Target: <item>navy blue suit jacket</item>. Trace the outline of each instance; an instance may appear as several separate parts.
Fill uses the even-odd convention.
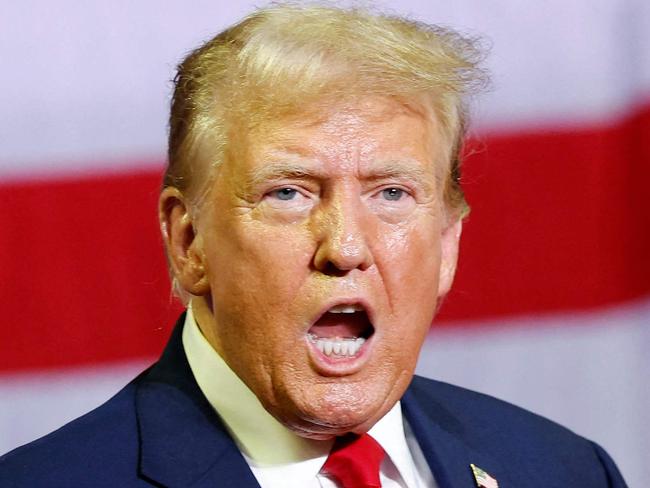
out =
[[[183,350],[181,338],[182,317],[160,360],[102,406],[45,437],[13,451],[0,458],[0,486],[4,488],[19,487],[169,487],[242,488],[259,486],[240,452],[195,382]],[[440,488],[468,488],[476,487],[469,466],[473,462],[498,480],[500,488],[625,487],[625,483],[610,457],[597,445],[543,418],[499,400],[443,383],[415,377],[402,400],[403,410]]]

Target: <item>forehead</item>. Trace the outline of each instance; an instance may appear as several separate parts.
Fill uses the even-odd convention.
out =
[[[246,157],[239,158],[240,170],[245,170],[244,166],[254,166],[263,165],[277,158],[288,158],[330,167],[334,165],[342,169],[347,165],[355,165],[359,168],[387,162],[407,162],[434,167],[441,152],[441,140],[436,119],[418,105],[409,105],[388,97],[368,97],[361,100],[318,104],[300,114],[263,123],[249,131],[243,142]]]

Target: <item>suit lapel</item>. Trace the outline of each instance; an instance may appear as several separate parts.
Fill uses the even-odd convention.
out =
[[[473,445],[472,439],[467,438],[463,425],[456,416],[435,399],[435,394],[428,389],[425,394],[418,384],[421,380],[416,377],[404,396],[401,402],[404,415],[413,431],[437,483],[439,488],[477,488],[470,466],[471,463],[479,466],[494,476],[498,480],[505,482],[506,472],[500,462],[481,446]]]
[[[182,346],[182,333],[183,315],[180,319],[159,362],[141,378],[136,396],[136,408],[140,439],[140,455],[139,466],[141,475],[168,488],[185,487],[232,487],[243,488],[259,486],[242,455],[216,414],[205,398],[194,380]]]

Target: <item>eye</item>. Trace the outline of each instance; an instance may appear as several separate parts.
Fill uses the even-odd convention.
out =
[[[271,192],[271,195],[278,199],[278,200],[287,201],[294,199],[298,193],[296,189],[290,188],[280,188],[282,189],[275,190]]]
[[[264,205],[279,211],[287,211],[292,212],[301,211],[313,204],[313,197],[307,189],[290,186],[278,186],[264,194],[263,201]]]
[[[372,189],[366,200],[369,209],[382,220],[391,223],[396,223],[408,218],[415,209],[417,205],[413,190],[408,187],[404,187],[400,185],[392,186],[388,186],[391,184],[396,185],[392,182],[385,186]]]
[[[381,190],[381,194],[384,199],[390,201],[396,201],[400,200],[403,196],[405,192],[399,188],[392,187]]]

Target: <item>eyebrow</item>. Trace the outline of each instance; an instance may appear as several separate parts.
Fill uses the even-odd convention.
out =
[[[419,182],[427,182],[432,177],[422,167],[419,163],[414,164],[407,161],[409,160],[391,160],[386,162],[381,162],[375,165],[367,171],[368,174],[362,175],[364,179],[375,180],[387,179],[394,178],[407,179]]]
[[[296,161],[289,160],[271,162],[254,170],[248,180],[248,188],[254,188],[267,182],[284,179],[326,179],[327,175],[318,168],[312,166],[300,155],[296,154]],[[374,164],[360,175],[361,179],[372,181],[379,181],[387,179],[394,179],[409,180],[427,187],[435,183],[435,176],[430,174],[417,162],[412,162],[408,159],[381,161]],[[283,153],[282,157],[287,157]]]
[[[280,161],[267,164],[254,170],[250,176],[248,183],[250,187],[255,187],[265,182],[283,179],[306,179],[323,177],[322,173],[304,164],[290,161]]]

